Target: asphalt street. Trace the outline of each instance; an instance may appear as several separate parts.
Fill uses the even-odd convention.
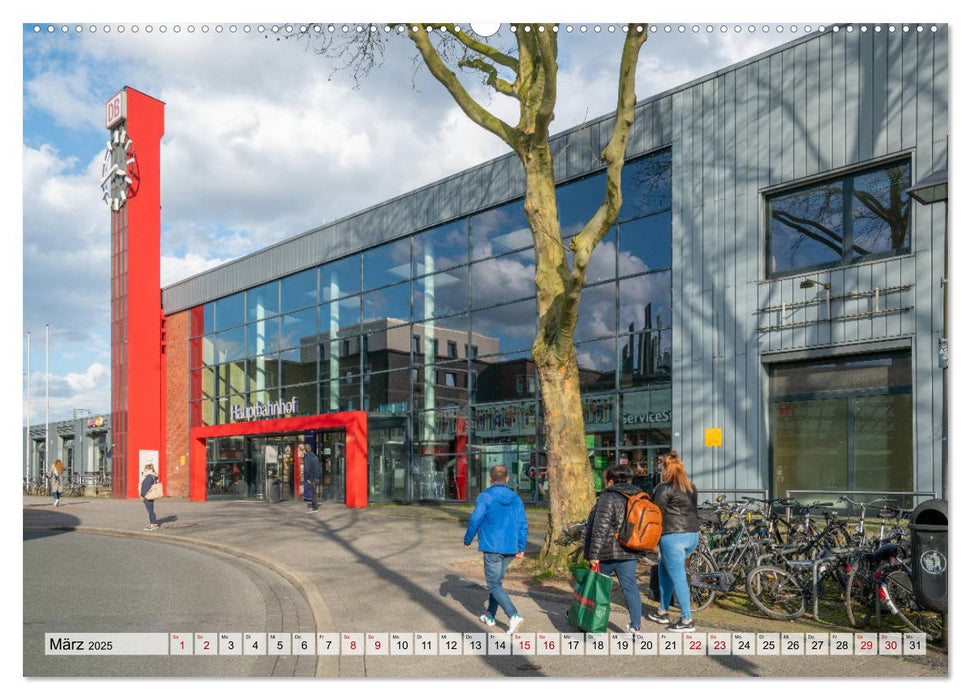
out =
[[[167,498],[156,507],[164,527],[157,533],[142,532],[146,513],[140,502],[73,498],[56,510],[40,499],[24,498],[25,557],[25,609],[25,646],[44,632],[60,629],[77,605],[73,586],[65,594],[37,582],[77,578],[77,569],[88,566],[91,583],[101,580],[107,603],[136,590],[121,612],[100,619],[97,612],[83,619],[83,630],[126,631],[244,631],[258,608],[252,583],[255,570],[279,578],[306,603],[308,615],[274,618],[265,631],[374,632],[504,632],[506,621],[500,612],[497,628],[485,629],[477,619],[487,598],[477,552],[462,549],[465,512],[446,506],[376,506],[357,510],[326,502],[312,515],[301,502],[261,503],[218,501],[199,503]],[[933,651],[922,657],[856,656],[416,656],[317,656],[315,674],[324,677],[687,677],[947,677],[947,654]],[[525,620],[521,632],[572,632],[564,615],[570,601],[569,593],[543,586],[509,591]],[[779,623],[712,609],[695,616],[699,632],[750,631],[833,631],[810,621]],[[227,657],[216,657],[215,666],[195,665],[199,659],[164,658],[174,675],[269,675],[265,667],[229,668]],[[90,537],[96,551],[83,560],[49,555],[56,540],[64,540],[62,550],[84,552],[70,539],[98,534],[114,537]],[[622,631],[628,618],[619,596],[612,607],[611,631]],[[540,513],[531,526],[527,556],[538,550],[543,534]],[[141,546],[147,542],[164,548],[174,565],[159,567],[159,552]],[[241,618],[214,618],[225,602]],[[151,625],[133,612],[154,605]],[[67,595],[71,602],[62,607],[48,607],[50,598]],[[132,568],[143,582],[136,588],[125,573]],[[34,531],[68,533],[37,539]],[[261,592],[265,610],[273,608],[266,590]],[[104,574],[113,558],[115,574]],[[312,657],[280,657],[291,662]],[[645,620],[645,632],[658,630]],[[49,668],[47,658],[37,668]],[[56,674],[70,668],[58,665]]]

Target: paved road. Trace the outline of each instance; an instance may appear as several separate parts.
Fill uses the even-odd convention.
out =
[[[142,543],[146,537],[178,547],[202,545],[217,554],[252,559],[286,577],[308,602],[318,632],[485,632],[477,619],[486,599],[478,556],[461,548],[464,512],[449,508],[379,506],[352,510],[337,504],[323,503],[319,512],[311,515],[301,503],[190,502],[167,498],[157,507],[164,526],[158,534],[141,532],[145,512],[139,502],[77,499],[55,510],[37,500],[24,499],[24,528],[76,528],[77,532],[112,532]],[[318,657],[318,676],[421,677],[557,676],[566,677],[640,676],[721,676],[846,677],[850,676],[939,677],[948,675],[947,655],[932,651],[927,657],[566,657],[418,657]],[[526,619],[521,632],[571,632],[563,615],[570,598],[560,590],[513,590],[512,597]],[[697,615],[698,632],[743,631],[839,631],[810,622],[780,623],[711,610]],[[192,613],[171,610],[159,622],[168,631],[211,631],[173,629]],[[622,630],[627,612],[618,598],[611,619],[613,630]],[[527,556],[538,549],[544,532],[532,525]],[[48,567],[46,576],[71,575],[66,567]],[[161,608],[173,603],[159,585],[157,601]],[[280,631],[303,631],[285,622]],[[505,618],[500,616],[498,631],[505,630]],[[25,569],[36,567],[36,559],[25,563]]]
[[[156,541],[54,531],[24,531],[24,676],[272,676],[313,675],[314,663],[302,657],[216,657],[50,656],[43,652],[44,633],[109,632],[241,631],[312,630],[312,617],[304,599],[281,577],[250,562],[193,547]]]

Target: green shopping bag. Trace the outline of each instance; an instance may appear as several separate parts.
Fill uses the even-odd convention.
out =
[[[568,621],[573,626],[588,633],[604,633],[607,629],[610,612],[610,597],[613,577],[601,574],[598,566],[594,569],[575,569],[574,574],[577,579],[577,583],[573,595],[573,603],[568,613]]]

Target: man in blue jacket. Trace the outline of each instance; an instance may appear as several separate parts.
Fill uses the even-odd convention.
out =
[[[528,529],[523,501],[507,484],[509,472],[502,466],[494,466],[490,472],[490,488],[478,495],[464,538],[464,544],[467,550],[477,535],[479,550],[483,552],[484,570],[489,596],[487,613],[480,616],[480,620],[490,627],[495,625],[495,615],[500,605],[509,618],[509,634],[514,633],[524,619],[518,612],[502,585],[504,575],[511,561],[523,557],[526,544]]]

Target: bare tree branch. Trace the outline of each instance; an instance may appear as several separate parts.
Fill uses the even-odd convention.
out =
[[[446,31],[471,50],[496,63],[504,66],[516,72],[519,70],[519,62],[513,57],[480,41],[475,40],[465,32],[458,29],[453,25],[446,25]]]
[[[482,59],[461,59],[458,63],[459,67],[466,67],[475,69],[483,72],[486,76],[486,84],[502,94],[515,98],[516,94],[513,86],[509,82],[498,77],[498,71],[496,67]]]

